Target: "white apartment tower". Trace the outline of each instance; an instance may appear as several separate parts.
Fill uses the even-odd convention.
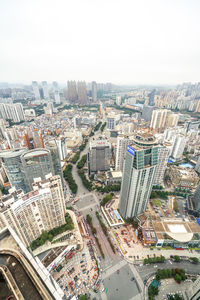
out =
[[[174,113],[169,110],[165,109],[161,109],[163,110],[155,110],[153,111],[151,121],[150,128],[160,132],[164,130],[169,127],[176,127],[178,123],[179,117],[179,115]]]
[[[124,165],[121,190],[120,197],[120,201],[119,206],[120,212],[123,218],[129,218],[137,216],[145,212],[150,196],[152,188],[154,177],[155,172],[158,160],[158,147],[155,139],[151,134],[143,133],[137,133],[133,140],[133,144],[127,147],[126,157]]]
[[[127,146],[132,142],[129,138],[122,135],[121,135],[117,137],[116,158],[115,163],[115,170],[118,171],[123,171],[123,167],[126,153],[127,149]]]
[[[159,145],[158,148],[158,164],[157,164],[155,173],[154,178],[154,185],[161,185],[162,182],[164,178],[165,171],[167,166],[169,155],[169,148],[165,147],[166,146]]]
[[[181,135],[176,135],[175,137],[174,135],[173,146],[172,152],[171,154],[172,158],[176,160],[177,161],[182,159],[182,157],[186,143],[186,140],[185,136]]]
[[[48,231],[54,228],[65,224],[65,202],[62,187],[61,180],[59,176],[54,176],[45,180],[36,182],[33,185],[33,191],[26,194],[14,191],[17,195],[13,198],[11,193],[8,197],[3,200],[1,204],[0,215],[0,226],[10,225],[20,238],[27,247],[36,239],[41,235],[43,231]]]

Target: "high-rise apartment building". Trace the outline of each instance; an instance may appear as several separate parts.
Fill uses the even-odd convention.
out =
[[[34,95],[36,100],[40,100],[41,99],[40,94],[39,87],[37,81],[32,81],[32,86]]]
[[[76,82],[74,81],[69,81],[67,82],[68,88],[68,98],[70,102],[75,103],[77,102],[78,98],[77,90],[76,86]]]
[[[42,81],[42,86],[44,99],[49,99],[49,94],[48,85],[46,81]]]
[[[97,140],[92,142],[91,141],[88,156],[88,172],[89,174],[98,172],[99,171],[105,171],[109,170],[110,166],[111,151],[111,147],[110,143],[106,140]]]
[[[124,167],[123,174],[121,191],[120,196],[120,202],[119,207],[121,215],[125,218],[134,217],[141,214],[145,212],[150,196],[152,188],[154,177],[155,172],[158,161],[158,147],[155,138],[151,134],[143,133],[138,133],[134,136],[132,145],[127,147],[126,157]]]
[[[116,96],[116,105],[121,105],[121,96]]]
[[[97,101],[97,84],[94,80],[92,83],[92,101],[95,102]]]
[[[48,231],[54,228],[65,224],[65,202],[62,187],[61,181],[59,176],[54,176],[47,179],[33,183],[33,190],[27,194],[21,193],[18,191],[8,196],[3,199],[0,212],[1,226],[8,225],[15,231],[22,241],[27,247],[35,240],[40,237],[43,231]]]
[[[169,127],[176,127],[178,123],[179,117],[179,115],[174,113],[169,110],[165,109],[161,109],[163,110],[155,110],[153,111],[151,121],[150,128],[160,132]]]
[[[87,96],[86,85],[85,81],[78,81],[77,85],[78,99],[79,104],[86,104],[87,102]]]
[[[186,143],[186,137],[180,134],[175,136],[174,137],[173,142],[173,146],[172,150],[171,157],[177,161],[182,159],[182,157]]]
[[[161,185],[164,179],[164,176],[168,161],[169,155],[169,148],[165,147],[166,146],[159,145],[158,148],[158,163],[156,167],[155,175],[154,176],[154,180],[153,184],[156,185]]]
[[[6,120],[8,119],[16,123],[18,123],[25,120],[25,117],[22,104],[21,103],[13,104],[2,104],[1,102],[0,107],[0,118],[4,120]]]
[[[67,142],[65,138],[59,138],[55,140],[57,141],[56,142],[58,149],[60,160],[63,161],[67,156],[68,155],[67,150]]]
[[[131,139],[123,135],[119,135],[117,138],[116,154],[115,165],[115,170],[118,171],[123,171],[123,167],[126,154],[127,148],[127,146],[131,143],[132,143]]]
[[[22,169],[24,173],[26,185],[26,191],[30,191],[35,178],[40,178],[43,180],[47,174],[52,173],[50,174],[55,175],[55,172],[51,154],[50,150],[37,148],[37,149],[27,151],[27,152],[21,155],[22,167]]]

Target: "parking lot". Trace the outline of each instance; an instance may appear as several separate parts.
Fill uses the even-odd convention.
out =
[[[67,299],[71,299],[71,297],[75,295],[78,296],[85,293],[88,293],[89,291],[94,285],[98,277],[98,272],[96,263],[92,247],[90,241],[86,242],[85,243],[83,251],[75,253],[72,257],[70,256],[59,264],[59,268],[52,270],[51,273],[53,277],[65,293]]]
[[[155,298],[155,300],[163,300],[168,299],[167,295],[179,294],[180,296],[184,295],[185,291],[191,286],[191,280],[187,280],[183,282],[180,284],[176,283],[174,279],[170,278],[170,279],[161,280],[161,284],[159,287],[159,293]]]

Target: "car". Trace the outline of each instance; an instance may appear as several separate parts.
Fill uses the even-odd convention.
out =
[[[132,276],[131,281],[134,281],[134,277],[133,278]]]

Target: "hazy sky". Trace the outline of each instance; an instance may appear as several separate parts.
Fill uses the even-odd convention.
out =
[[[29,82],[33,80],[61,81],[65,82],[70,79],[103,82],[109,81],[122,84],[163,84],[180,83],[184,81],[200,81],[200,0],[194,0],[94,0],[0,0],[0,81],[19,82]]]

